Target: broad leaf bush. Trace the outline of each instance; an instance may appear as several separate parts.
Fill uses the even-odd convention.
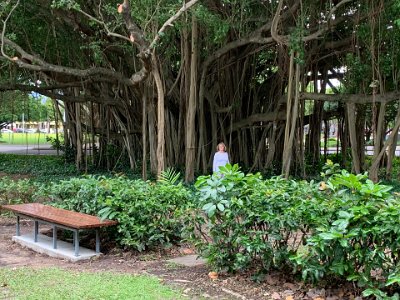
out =
[[[14,180],[7,176],[5,176],[0,178],[0,205],[11,204],[16,204],[27,203],[31,202],[35,199],[35,195],[36,189],[41,185],[28,179]]]
[[[397,288],[400,281],[399,259],[400,239],[400,205],[398,196],[390,194],[391,187],[380,184],[375,184],[369,180],[367,174],[354,175],[344,170],[338,174],[334,174],[327,182],[323,192],[334,212],[332,216],[323,220],[317,230],[308,240],[303,252],[295,254],[292,259],[302,271],[303,279],[315,281],[327,276],[345,278],[350,281],[355,281],[360,287],[365,288],[364,296],[374,295],[378,298],[386,299],[387,295],[383,289],[390,293]],[[395,294],[393,299],[397,299]]]
[[[191,192],[181,183],[172,183],[165,180],[161,182],[147,182],[140,180],[131,180],[121,176],[108,178],[103,176],[98,177],[92,176],[76,178],[56,183],[47,189],[46,194],[56,206],[71,210],[97,215],[101,217],[118,221],[114,235],[119,244],[140,251],[159,246],[168,246],[172,243],[180,241],[182,228],[181,213],[190,204]]]
[[[299,182],[285,180],[279,176],[268,180],[263,180],[260,174],[250,174],[246,175],[240,171],[237,165],[220,168],[222,173],[199,177],[195,185],[198,191],[199,201],[198,207],[191,213],[195,220],[194,224],[190,227],[190,219],[187,226],[189,239],[193,241],[201,252],[216,269],[227,271],[237,271],[251,268],[258,272],[264,272],[272,268],[290,268],[290,263],[288,256],[299,248],[305,241],[308,232],[318,225],[318,215],[322,215],[326,211],[319,196],[317,186],[314,182],[308,183],[304,181]]]
[[[398,197],[390,192],[391,187],[371,182],[365,173],[356,175],[338,169],[338,165],[328,162],[322,175],[326,181],[320,183],[314,182],[286,180],[278,176],[265,180],[258,174],[245,174],[236,166],[228,165],[221,169],[221,174],[199,177],[195,185],[199,201],[188,215],[187,228],[188,239],[194,242],[199,251],[216,270],[233,272],[251,270],[257,279],[272,268],[291,271],[302,276],[303,280],[314,282],[322,279],[355,281],[364,291],[364,296],[374,295],[378,298],[397,297],[394,291],[399,288],[400,276],[400,206]]]

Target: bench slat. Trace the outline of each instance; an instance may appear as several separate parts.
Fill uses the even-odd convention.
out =
[[[39,219],[53,223],[63,225],[74,229],[78,229],[95,228],[116,225],[118,222],[110,220],[102,220],[98,217],[89,215],[82,213],[71,211],[50,206],[39,203],[29,203],[25,204],[9,205],[4,205],[0,206],[0,208],[31,217]]]

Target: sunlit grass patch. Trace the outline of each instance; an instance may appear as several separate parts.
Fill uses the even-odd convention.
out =
[[[36,269],[23,267],[25,268],[0,268],[0,298],[13,299],[122,299],[179,299],[183,298],[180,293],[160,284],[158,278],[147,276],[138,276],[127,274],[122,274],[107,272],[99,272],[93,273],[65,270],[57,268],[50,268]]]
[[[46,139],[47,135],[49,137],[53,137],[57,136],[55,134],[35,133],[1,133],[0,140],[1,146],[1,144],[18,145],[26,145],[26,144],[34,146],[34,145],[38,145],[49,144]]]

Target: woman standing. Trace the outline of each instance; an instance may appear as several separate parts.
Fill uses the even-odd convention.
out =
[[[226,147],[224,143],[222,142],[217,145],[217,151],[214,156],[213,163],[213,172],[219,172],[219,167],[224,166],[229,163],[230,163],[229,160],[228,154],[226,151]]]

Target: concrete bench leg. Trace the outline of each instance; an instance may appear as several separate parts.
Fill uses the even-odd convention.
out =
[[[16,236],[20,236],[20,216],[17,216],[16,232]]]
[[[79,232],[78,230],[74,230],[74,242],[75,256],[79,256]]]
[[[54,224],[53,226],[53,248],[56,249],[57,249],[57,228]]]
[[[99,229],[97,229],[95,230],[96,236],[96,253],[100,253],[100,242],[99,233]]]
[[[36,243],[38,240],[38,221],[34,221],[34,242]]]

